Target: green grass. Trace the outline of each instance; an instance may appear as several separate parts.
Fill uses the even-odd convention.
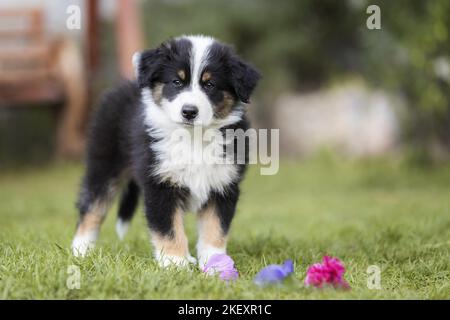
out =
[[[142,209],[133,222],[129,233],[123,242],[118,241],[114,232],[115,212],[111,212],[103,228],[98,247],[89,257],[82,259],[72,257],[68,248],[75,228],[76,214],[74,203],[82,167],[78,165],[60,164],[55,166],[4,173],[0,174],[0,299],[102,299],[106,298],[183,299],[282,299],[415,298],[450,298],[450,167],[417,169],[388,162],[333,162],[320,160],[301,163],[283,163],[277,176],[260,176],[256,167],[251,169],[243,185],[243,191],[229,241],[229,253],[234,259],[240,274],[239,280],[229,284],[205,276],[198,271],[160,270],[153,261]],[[302,284],[307,266],[320,260],[325,253],[341,258],[347,267],[346,278],[352,287],[350,291],[305,288]],[[295,260],[295,274],[285,285],[261,289],[252,283],[253,277],[264,266],[271,263],[279,263],[288,258]],[[381,290],[368,290],[366,267],[376,264],[381,268]],[[81,273],[81,289],[69,290],[66,285],[69,265],[79,266]],[[195,253],[195,218],[192,214],[187,217],[187,232],[190,239],[191,252]]]

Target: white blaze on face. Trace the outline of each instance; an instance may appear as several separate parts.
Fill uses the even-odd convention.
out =
[[[207,126],[212,122],[213,113],[212,106],[208,98],[204,92],[194,86],[189,90],[181,92],[174,100],[170,101],[163,99],[161,103],[162,108],[167,112],[169,112],[169,115],[172,121],[180,123],[184,121],[181,113],[183,105],[192,105],[197,107],[199,111],[198,115],[194,121],[194,125],[200,125]]]
[[[184,122],[180,111],[184,105],[192,105],[197,107],[199,111],[198,117],[194,120],[194,125],[199,125],[206,126],[210,125],[213,119],[213,107],[208,97],[202,89],[200,84],[201,74],[207,61],[208,52],[210,47],[214,41],[212,38],[203,36],[190,36],[181,38],[188,39],[192,43],[190,60],[191,70],[191,83],[189,84],[189,88],[177,95],[171,102],[164,98],[161,102],[161,106],[172,121],[179,123]]]

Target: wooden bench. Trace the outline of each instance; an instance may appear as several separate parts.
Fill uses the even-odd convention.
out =
[[[71,40],[50,38],[45,34],[43,10],[38,9],[22,9],[18,10],[0,10],[0,107],[36,107],[44,105],[58,105],[62,106],[58,121],[57,140],[57,153],[66,157],[78,157],[84,149],[84,132],[87,113],[87,94],[83,60],[77,45]]]

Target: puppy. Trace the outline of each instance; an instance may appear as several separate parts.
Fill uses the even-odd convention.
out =
[[[163,43],[155,49],[144,51],[133,56],[133,63],[136,69],[137,81],[130,81],[105,94],[93,117],[89,132],[87,150],[87,165],[78,201],[79,219],[75,236],[72,243],[73,255],[83,256],[93,247],[98,237],[100,226],[113,199],[123,185],[116,228],[120,239],[124,236],[137,205],[139,194],[143,196],[144,208],[156,259],[161,266],[166,267],[172,265],[185,266],[196,261],[189,253],[188,243],[183,226],[183,218],[186,211],[196,212],[198,217],[198,232],[197,255],[199,267],[203,268],[211,255],[226,252],[227,235],[234,215],[239,195],[239,186],[246,168],[245,161],[240,163],[224,149],[236,150],[239,138],[208,141],[203,135],[195,134],[197,129],[208,130],[221,137],[230,129],[248,130],[249,126],[245,113],[246,105],[260,77],[260,73],[236,55],[231,48],[210,37],[202,36],[182,36]],[[205,157],[201,153],[205,146],[221,151]],[[187,133],[184,139],[174,138],[181,132]],[[245,148],[244,158],[248,158],[248,148]]]

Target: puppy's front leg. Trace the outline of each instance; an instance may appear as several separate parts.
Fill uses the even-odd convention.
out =
[[[183,200],[183,191],[166,185],[159,185],[157,186],[148,186],[144,189],[145,211],[150,231],[151,240],[154,247],[154,255],[160,266],[164,267],[168,267],[172,265],[184,267],[196,262],[194,258],[189,254],[188,245],[188,241],[184,230],[183,217],[185,212],[181,209]]]
[[[222,254],[226,253],[227,236],[234,214],[239,194],[239,190],[237,186],[232,186],[226,195],[223,194],[213,193],[209,201],[198,214],[198,229],[199,237],[197,245],[197,250],[198,264],[200,269],[203,270],[210,257],[215,254]]]

